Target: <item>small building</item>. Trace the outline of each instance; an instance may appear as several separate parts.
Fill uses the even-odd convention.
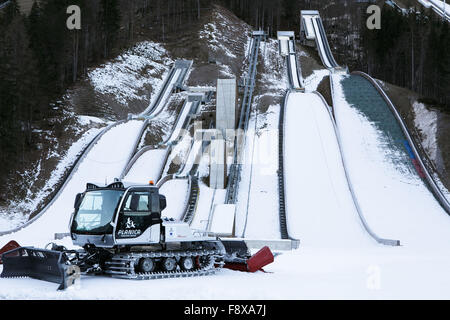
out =
[[[237,100],[238,94],[236,77],[231,79],[218,79],[217,82],[216,107],[216,129],[222,132],[222,136],[226,138],[227,130],[235,130],[237,121]]]
[[[315,32],[314,32],[312,19],[319,18],[320,18],[320,13],[316,10],[302,10],[300,13],[300,43],[304,45],[312,47],[316,47],[315,36]]]
[[[283,56],[287,56],[291,53],[295,53],[295,47],[294,48],[290,48],[290,42],[291,40],[295,41],[295,33],[292,31],[278,31],[277,34],[277,38],[279,42],[279,54]],[[294,52],[290,52],[293,50]]]

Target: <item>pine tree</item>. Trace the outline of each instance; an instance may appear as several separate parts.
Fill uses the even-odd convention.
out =
[[[120,13],[118,5],[118,0],[101,0],[102,8],[102,16],[101,18],[102,22],[104,45],[104,57],[106,58],[110,56],[111,50],[114,46],[116,42],[117,38],[117,34],[120,28]]]

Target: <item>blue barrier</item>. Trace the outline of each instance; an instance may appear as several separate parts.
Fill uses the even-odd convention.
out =
[[[404,140],[403,143],[411,159],[415,160],[416,158],[412,149],[408,141],[406,140]]]

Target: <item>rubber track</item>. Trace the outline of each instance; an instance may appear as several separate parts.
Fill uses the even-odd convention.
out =
[[[201,250],[197,251],[173,251],[159,252],[137,253],[116,254],[111,260],[106,262],[108,266],[105,273],[115,278],[141,280],[159,279],[170,278],[191,277],[202,276],[214,274],[223,267],[223,262],[220,260],[224,257],[221,252],[217,250]],[[146,273],[136,272],[135,267],[136,263],[142,258],[171,258],[192,257],[196,257],[199,256],[210,256],[210,262],[204,267],[202,269],[189,271],[175,271],[169,272],[159,271]]]

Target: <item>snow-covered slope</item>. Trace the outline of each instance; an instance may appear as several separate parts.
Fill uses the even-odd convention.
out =
[[[189,184],[187,179],[175,179],[167,182],[161,186],[160,193],[166,197],[167,202],[167,206],[163,213],[164,217],[172,218],[177,220],[181,220],[186,207],[188,194],[189,194],[188,189]]]
[[[165,149],[152,149],[142,154],[124,178],[124,180],[136,183],[143,183],[145,184],[152,180],[156,183],[158,180],[161,172],[164,167],[167,150]]]
[[[57,285],[33,279],[0,279],[0,297],[4,299],[32,298],[37,299],[235,299],[349,299],[448,298],[450,259],[446,253],[450,246],[442,231],[450,222],[447,217],[441,221],[436,220],[433,212],[423,211],[423,219],[417,221],[417,212],[413,213],[412,220],[423,223],[423,236],[432,237],[435,232],[439,233],[441,243],[432,243],[428,241],[422,246],[410,241],[402,247],[388,247],[376,244],[364,232],[347,194],[331,121],[324,106],[318,97],[312,94],[292,94],[288,106],[286,128],[286,155],[293,160],[287,161],[286,166],[289,188],[288,193],[289,230],[302,241],[300,249],[278,256],[274,263],[265,268],[269,273],[259,272],[252,274],[224,270],[213,276],[183,279],[167,279],[143,281],[133,281],[113,279],[106,277],[82,277],[80,285],[60,293],[56,291]],[[28,244],[43,245],[42,226],[36,229],[28,229],[30,234],[18,233],[18,240]],[[181,180],[177,186],[169,184],[162,188],[162,193],[169,189],[178,190],[178,194],[186,194]],[[393,221],[397,230],[409,228],[412,222],[407,219],[403,221]],[[266,220],[249,219],[253,229],[268,222]],[[49,219],[41,222],[49,225],[59,212],[53,212]],[[131,128],[118,128],[119,134]],[[385,215],[393,216],[396,212],[386,211]],[[410,228],[410,233],[415,234],[418,228]],[[380,168],[385,168],[385,163],[378,163]],[[429,209],[433,210],[433,204],[427,203]],[[61,243],[70,244],[70,238]],[[383,204],[380,199],[375,207]],[[172,200],[181,203],[181,198]],[[174,208],[174,212],[179,212],[178,208]]]
[[[0,237],[0,248],[13,238],[24,246],[30,245],[39,247],[43,247],[54,239],[54,234],[59,232],[63,233],[68,232],[69,219],[73,209],[73,205],[76,194],[84,191],[87,182],[96,182],[101,184],[113,182],[114,178],[119,177],[121,172],[126,165],[133,146],[133,142],[136,138],[142,126],[142,121],[129,121],[112,128],[103,136],[87,155],[62,192],[50,208],[38,219],[33,223],[15,234]]]
[[[450,298],[450,279],[448,271],[450,267],[450,220],[413,172],[388,158],[399,155],[390,149],[389,143],[371,122],[347,102],[339,83],[340,78],[335,78],[335,108],[347,163],[355,189],[369,223],[376,231],[402,240],[402,247],[381,246],[371,239],[362,226],[350,195],[332,120],[324,103],[317,94],[291,93],[285,114],[285,170],[288,223],[291,236],[301,240],[300,249],[284,253],[265,269],[268,273],[257,272],[253,274],[224,270],[213,276],[193,278],[132,281],[99,276],[83,276],[80,285],[58,293],[55,284],[31,279],[0,279],[0,299],[272,299],[367,299]],[[124,167],[135,137],[141,126],[137,120],[116,127],[107,133],[92,150],[60,197],[45,215],[29,228],[10,236],[0,238],[0,246],[13,238],[23,245],[42,246],[53,239],[53,233],[66,231],[74,195],[84,189],[87,177],[103,182],[117,176]],[[256,132],[251,133],[254,143],[247,146],[251,163],[256,160],[269,161],[256,163],[251,174],[244,170],[242,198],[249,199],[245,233],[247,237],[278,238],[276,166],[277,156],[272,157],[277,146],[276,134],[272,135],[277,122],[279,105],[269,98],[268,109],[252,115],[250,125]],[[225,195],[222,189],[215,193],[202,182],[208,171],[206,155],[200,163],[199,174],[201,195],[193,224],[195,228],[207,229],[211,206],[223,201]],[[168,206],[163,215],[176,218],[183,212],[188,188],[188,180],[172,180],[161,186],[161,193],[167,196]],[[154,150],[143,155],[129,172],[130,180],[141,179],[143,183],[161,167],[162,150]],[[182,174],[188,173],[202,145],[196,142],[190,154],[185,157],[188,163]],[[271,83],[275,90],[284,89],[284,81],[278,80],[267,70],[261,77]],[[328,71],[314,73],[306,83],[307,89],[314,89]],[[66,238],[58,243],[70,246],[70,239]],[[238,225],[241,232],[243,217],[242,210]]]
[[[332,120],[323,102],[318,95],[311,93],[291,93],[286,107],[285,126],[285,148],[284,152],[288,230],[290,235],[301,240],[304,246],[324,247],[343,246],[351,247],[374,244],[365,232],[360,222],[350,194],[333,125]]]
[[[396,122],[394,118],[389,118],[389,108],[384,111],[378,109],[376,101],[372,100],[369,113],[351,104],[347,100],[351,92],[346,93],[343,83],[348,86],[352,80],[356,85],[357,78],[353,80],[347,76],[333,76],[333,82],[335,89],[335,112],[352,181],[361,206],[369,223],[376,232],[399,239],[404,246],[425,247],[447,247],[450,242],[450,218],[440,206],[417,173],[411,163],[406,149],[403,145],[403,140],[400,129],[395,129]]]
[[[45,181],[45,185],[37,192],[33,194],[32,190],[29,189],[25,198],[21,201],[12,201],[8,207],[2,210],[0,208],[0,232],[14,229],[22,225],[28,221],[29,217],[24,213],[32,212],[41,205],[43,201],[54,189],[60,179],[62,179],[67,170],[73,164],[83,151],[101,130],[100,128],[92,128],[82,135],[80,139],[74,143],[70,147],[66,152],[65,156],[61,158],[56,167],[51,173],[50,178]],[[37,169],[33,172],[29,174],[26,173],[28,179],[35,181],[39,179],[40,170],[42,163],[42,159],[38,164]]]
[[[119,56],[113,61],[105,64],[98,68],[92,70],[88,73],[88,77],[95,90],[99,93],[112,95],[116,101],[125,106],[130,100],[146,100],[147,96],[142,94],[142,90],[147,87],[153,88],[154,93],[158,92],[162,83],[160,76],[169,70],[169,66],[173,61],[167,56],[167,52],[163,46],[157,43],[145,41],[138,44],[123,54]],[[156,95],[152,93],[152,101]]]

